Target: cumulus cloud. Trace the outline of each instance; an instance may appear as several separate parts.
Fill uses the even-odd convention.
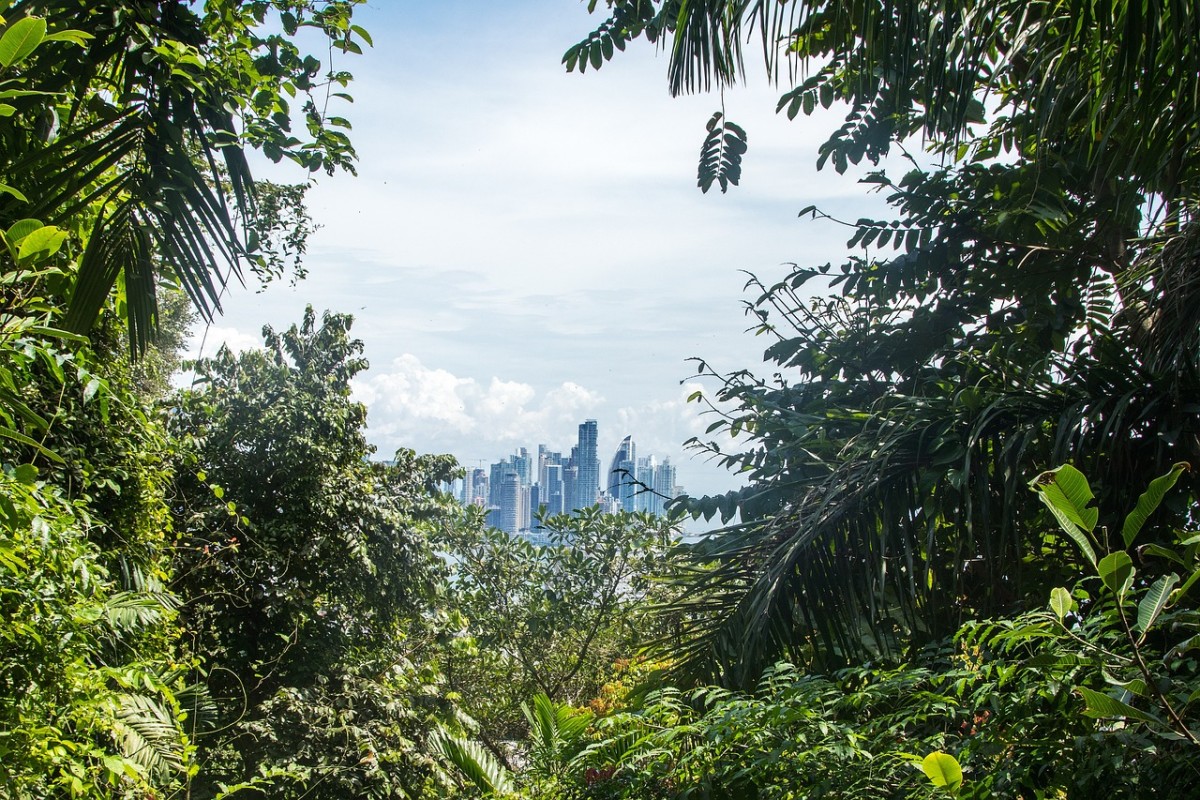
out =
[[[676,464],[679,483],[694,493],[722,492],[738,484],[736,477],[711,463],[710,457],[683,449],[683,442],[694,436],[707,441],[706,428],[712,418],[702,413],[704,406],[687,400],[696,391],[714,388],[690,381],[680,385],[669,395],[637,404],[619,405],[577,382],[564,381],[546,388],[497,376],[486,379],[456,375],[449,370],[425,365],[417,356],[407,352],[382,369],[376,368],[358,378],[353,385],[354,397],[369,407],[369,437],[385,454],[404,446],[423,452],[450,452],[467,466],[487,465],[523,446],[533,452],[539,443],[566,453],[575,442],[579,423],[590,417],[599,420],[599,458],[605,467],[623,436],[632,434],[640,456],[654,455]],[[726,438],[717,436],[723,448],[733,443]]]
[[[604,397],[571,381],[542,392],[530,384],[494,376],[485,383],[471,377],[459,377],[444,369],[427,367],[412,353],[395,358],[388,367],[361,376],[354,384],[354,397],[369,406],[371,436],[385,448],[407,446],[425,450],[450,451],[469,457],[517,446],[529,446],[538,442],[563,441],[574,434],[574,426],[601,406]]]

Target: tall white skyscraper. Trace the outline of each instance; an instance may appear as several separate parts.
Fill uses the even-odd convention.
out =
[[[607,477],[607,494],[613,508],[628,511],[635,511],[637,496],[641,488],[636,484],[636,451],[632,436],[626,436],[622,441],[612,459]]]

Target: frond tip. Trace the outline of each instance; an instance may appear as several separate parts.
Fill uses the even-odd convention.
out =
[[[738,185],[741,175],[742,157],[747,149],[747,137],[745,131],[738,125],[725,118],[722,112],[715,112],[706,125],[708,133],[702,146],[698,171],[698,180],[697,184],[703,193],[707,193],[714,183],[719,183],[722,193],[726,193],[729,185]]]
[[[479,743],[453,736],[445,732],[436,733],[431,742],[432,748],[448,762],[457,768],[461,776],[475,786],[487,797],[504,797],[512,794],[515,789],[511,776],[499,761]]]

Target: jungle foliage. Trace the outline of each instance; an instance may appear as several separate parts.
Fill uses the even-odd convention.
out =
[[[732,117],[748,51],[760,51],[770,79],[784,85],[777,111],[794,117],[837,106],[846,120],[814,154],[819,167],[870,166],[862,183],[886,196],[894,218],[848,220],[850,257],[840,265],[799,265],[780,280],[751,280],[748,313],[772,344],[765,352],[767,378],[750,369],[724,373],[701,361],[722,410],[713,428],[741,437],[741,450],[697,441],[749,481],[743,491],[683,501],[693,513],[730,523],[693,552],[693,588],[679,611],[695,610],[688,644],[675,652],[686,675],[749,689],[775,659],[830,669],[867,658],[898,657],[951,635],[965,620],[1024,611],[1084,567],[1068,537],[1046,534],[1044,510],[1023,487],[1040,469],[1070,461],[1096,481],[1102,503],[1128,505],[1130,488],[1174,461],[1197,462],[1197,228],[1194,223],[1200,114],[1191,80],[1200,54],[1200,18],[1193,3],[1054,0],[1031,2],[714,2],[615,0],[601,29],[564,58],[568,69],[595,68],[640,37],[665,50],[672,93],[720,88]],[[1167,513],[1186,525],[1197,484],[1190,472]]]
[[[439,490],[457,471],[451,459],[403,451],[377,462],[349,382],[367,367],[347,315],[308,311],[288,330],[264,329],[264,348],[201,359],[187,388],[169,389],[191,312],[209,320],[231,280],[301,276],[309,221],[301,188],[254,183],[247,149],[318,171],[354,168],[347,122],[332,109],[351,77],[339,63],[372,40],[351,18],[358,0],[0,1],[0,615],[0,796],[17,798],[668,797],[1186,797],[1198,778],[1200,536],[1196,532],[1200,229],[1195,225],[1200,18],[1192,3],[1071,0],[991,3],[611,0],[601,27],[563,57],[568,70],[596,70],[639,37],[667,49],[670,90],[733,89],[754,47],[784,91],[777,110],[792,117],[840,104],[848,119],[813,156],[838,171],[870,162],[865,184],[888,195],[894,219],[853,221],[846,263],[796,267],[782,281],[752,281],[751,312],[773,377],[717,372],[718,428],[742,438],[738,453],[699,443],[751,480],[742,491],[677,504],[724,527],[693,547],[675,543],[678,520],[592,511],[544,520],[547,547],[493,531]],[[697,183],[729,192],[751,174],[747,132],[720,112],[707,125]]]
[[[366,407],[350,399],[350,379],[366,368],[361,341],[349,337],[350,317],[328,313],[320,320],[310,307],[301,323],[281,332],[264,328],[265,348],[234,355],[226,349],[195,364],[195,384],[172,398],[168,426],[173,442],[172,518],[175,535],[172,588],[181,599],[180,617],[198,673],[215,706],[211,718],[191,720],[202,771],[189,787],[193,797],[213,797],[221,785],[259,785],[269,797],[419,794],[426,783],[436,786],[436,771],[414,743],[439,714],[440,698],[406,662],[408,637],[420,635],[442,569],[427,541],[430,534],[453,517],[453,507],[435,487],[455,474],[453,459],[400,451],[390,463],[375,463],[364,435]]]
[[[0,659],[0,791],[6,797],[165,797],[184,790],[200,770],[195,734],[204,718],[219,711],[180,621],[190,599],[179,592],[171,503],[178,451],[157,407],[175,368],[188,317],[181,294],[205,317],[218,307],[224,285],[246,268],[277,277],[304,244],[303,190],[254,185],[246,165],[245,148],[260,147],[271,158],[291,157],[314,169],[351,167],[353,149],[315,92],[329,82],[344,86],[351,76],[303,53],[294,38],[300,28],[317,30],[339,53],[356,52],[363,33],[349,24],[353,2],[145,3],[34,0],[0,3],[0,448],[3,471],[0,540],[0,597],[5,619]],[[287,100],[298,97],[305,105],[293,119]]]
[[[679,530],[672,520],[643,513],[620,512],[607,515],[594,506],[575,515],[550,516],[539,522],[547,544],[533,544],[527,539],[477,525],[447,526],[442,544],[451,564],[446,602],[459,616],[459,629],[440,660],[449,688],[462,697],[462,707],[481,726],[475,735],[498,751],[498,742],[520,739],[527,727],[521,707],[538,693],[555,702],[582,705],[596,699],[614,676],[614,664],[635,655],[642,643],[656,635],[671,635],[646,610],[671,594],[652,579],[663,571],[670,548],[678,542]]]

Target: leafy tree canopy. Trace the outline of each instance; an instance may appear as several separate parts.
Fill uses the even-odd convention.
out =
[[[3,4],[0,34],[0,107],[6,119],[0,133],[0,228],[12,235],[15,222],[33,220],[71,237],[71,268],[48,288],[71,303],[62,324],[78,333],[88,330],[112,288],[120,282],[134,351],[143,349],[157,323],[156,287],[163,280],[182,288],[205,318],[220,308],[222,289],[247,265],[269,276],[278,269],[270,247],[278,205],[272,195],[261,211],[245,152],[255,147],[274,160],[289,159],[311,170],[352,169],[354,153],[346,133],[350,123],[333,111],[352,75],[305,52],[298,43],[301,31],[312,31],[329,41],[329,55],[357,53],[370,36],[350,19],[358,0],[234,1],[139,3],[72,0],[29,0]]]
[[[520,707],[538,692],[558,703],[584,703],[598,696],[618,660],[632,658],[658,628],[643,614],[649,604],[669,593],[654,581],[679,533],[675,521],[642,513],[603,514],[594,506],[573,516],[557,515],[540,521],[548,543],[543,545],[476,524],[448,527],[442,543],[452,564],[447,605],[460,620],[460,631],[444,650],[442,668],[452,689],[462,695],[464,709],[480,723],[482,740],[499,752],[499,741],[517,739],[527,726]]]
[[[782,281],[753,282],[748,310],[774,343],[765,354],[774,377],[700,369],[720,382],[717,395],[734,409],[713,425],[744,436],[745,449],[726,453],[703,443],[751,481],[740,493],[687,501],[693,513],[741,520],[693,551],[702,571],[691,608],[699,612],[683,657],[691,672],[746,686],[780,654],[802,663],[833,663],[890,652],[951,633],[962,620],[1038,604],[1076,555],[1068,540],[1044,533],[1042,512],[1023,484],[1037,469],[1073,458],[1094,478],[1103,498],[1124,493],[1167,463],[1197,459],[1197,418],[1190,400],[1198,390],[1197,234],[1191,202],[1197,195],[1200,117],[1192,79],[1200,56],[1195,4],[1056,0],[945,4],[914,0],[855,3],[623,1],[608,2],[609,19],[564,57],[568,69],[597,68],[634,39],[647,38],[667,50],[672,92],[730,88],[745,76],[745,50],[760,49],[770,78],[785,85],[777,110],[792,117],[844,103],[846,119],[813,156],[839,171],[898,152],[907,158],[907,173],[871,172],[864,182],[885,192],[895,218],[849,220],[851,256],[841,265],[799,265]],[[706,148],[700,183],[738,178],[740,147]],[[1185,514],[1191,496],[1180,498],[1167,513]]]
[[[270,769],[281,770],[273,796],[341,797],[358,787],[420,786],[431,774],[411,740],[437,704],[423,711],[401,699],[406,691],[422,697],[421,678],[408,664],[402,642],[421,628],[441,572],[426,538],[436,526],[450,521],[451,504],[435,488],[457,470],[450,457],[423,457],[401,450],[390,465],[369,462],[374,450],[364,439],[365,406],[351,400],[349,381],[366,367],[361,341],[349,337],[350,316],[326,313],[320,321],[310,307],[301,323],[281,332],[264,328],[265,348],[234,355],[226,349],[196,364],[197,384],[176,396],[169,423],[178,448],[173,515],[178,536],[173,587],[183,598],[181,614],[218,709],[214,733],[196,732],[206,768],[194,791],[209,797],[216,782],[232,784],[263,777]]]

